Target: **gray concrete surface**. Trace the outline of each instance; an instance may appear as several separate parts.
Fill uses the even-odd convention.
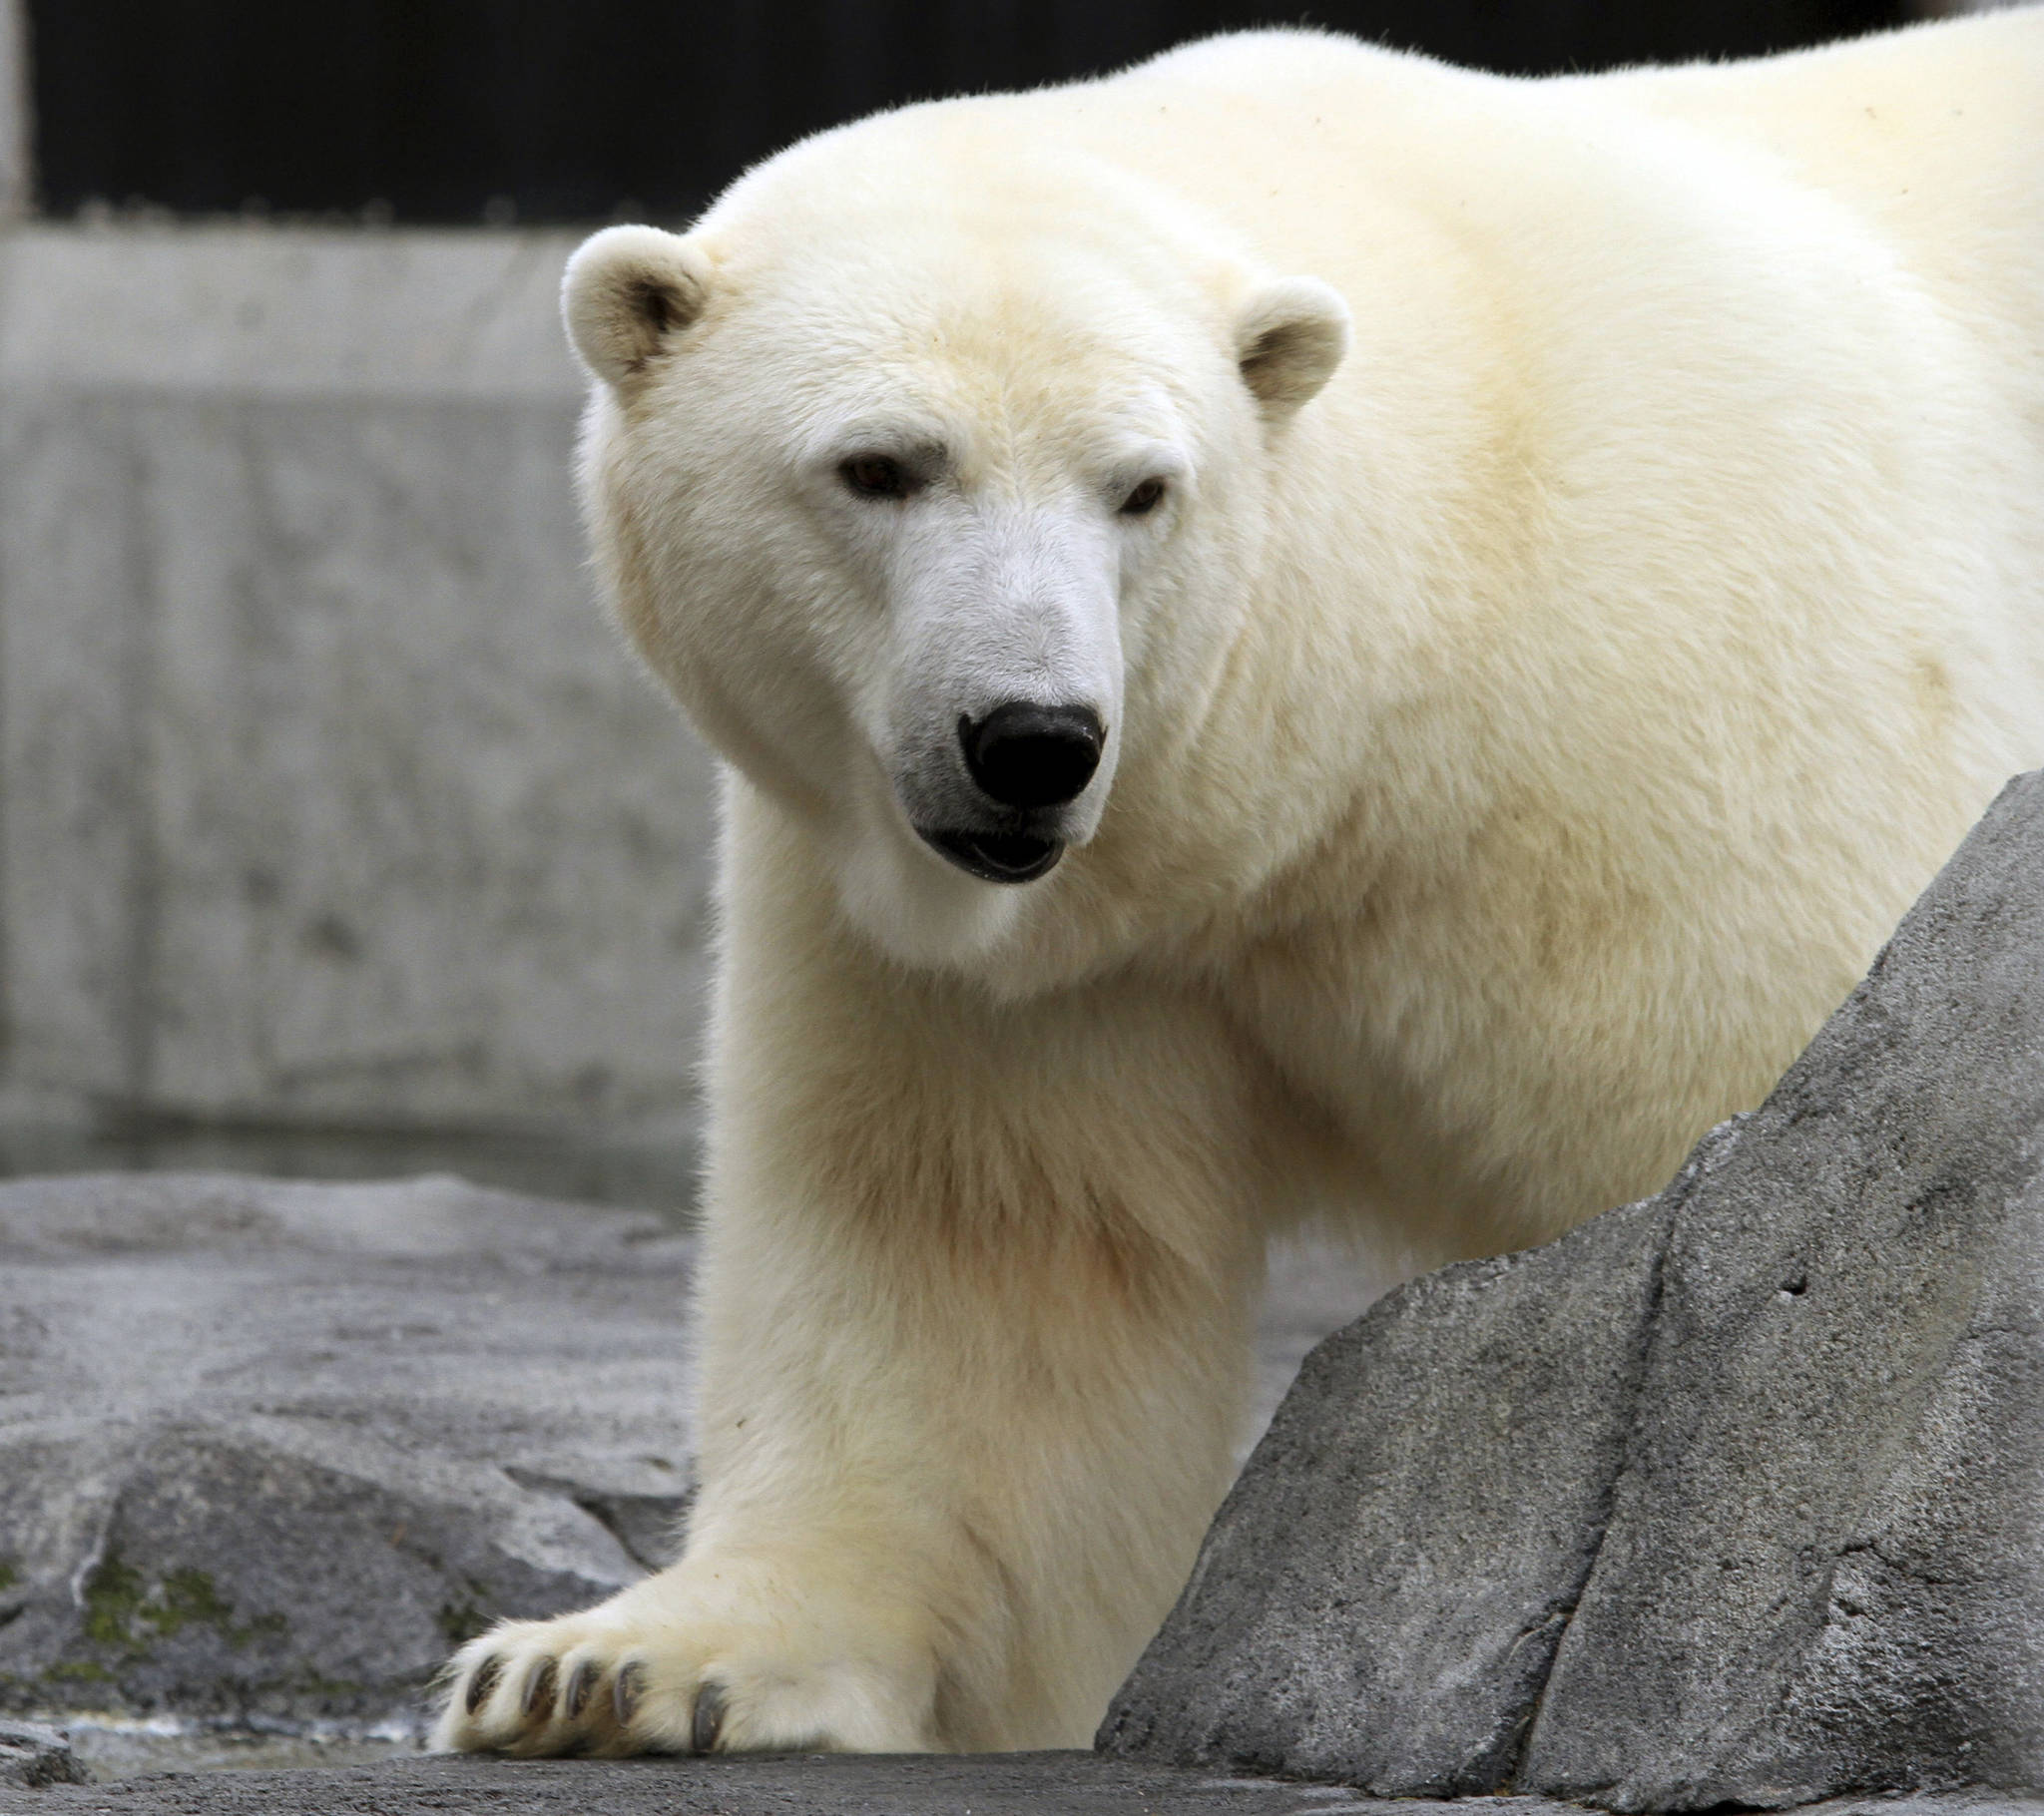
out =
[[[699,1196],[700,1146],[689,1130],[646,1133],[576,1131],[572,1136],[509,1130],[335,1128],[178,1123],[104,1126],[0,1125],[0,1179],[110,1172],[212,1172],[305,1180],[387,1180],[443,1172],[514,1193],[565,1201],[655,1211],[680,1225],[693,1225]]]
[[[155,1778],[93,1788],[65,1787],[0,1796],[0,1816],[405,1816],[414,1811],[487,1811],[495,1816],[1411,1816],[1412,1806],[1385,1806],[1336,1789],[1131,1764],[1077,1752],[960,1758],[811,1756],[567,1762],[437,1758],[331,1770]],[[1570,1807],[1515,1799],[1510,1805],[1486,1801],[1479,1816],[1578,1816]],[[1912,1812],[1908,1816],[2003,1816],[2003,1812],[1971,1808]]]
[[[1382,1796],[1527,1791],[1629,1812],[1783,1807],[1863,1789],[1912,1790],[1959,1782],[2044,1788],[2044,771],[2013,781],[1900,927],[1866,978],[1759,1110],[1712,1133],[1660,1197],[1611,1212],[1541,1250],[1446,1269],[1401,1289],[1315,1351],[1212,1528],[1185,1594],[1111,1707],[1099,1744],[1127,1758],[1345,1780]]]
[[[687,1129],[702,977],[712,791],[711,765],[602,620],[584,572],[568,472],[580,388],[557,326],[554,290],[573,232],[351,231],[259,227],[22,226],[0,232],[0,963],[5,1006],[0,1121],[78,1120],[112,1112],[318,1126],[506,1126],[560,1134]]]
[[[0,1786],[0,1816],[414,1816],[414,1812],[489,1812],[491,1816],[1585,1816],[1581,1806],[1527,1796],[1434,1803],[1372,1799],[1337,1786],[1230,1776],[1068,1752],[964,1757],[808,1756],[516,1762],[469,1757],[435,1758],[340,1769],[160,1777],[92,1787],[65,1785],[13,1794]],[[2044,1801],[2003,1793],[1962,1790],[1894,1799],[1845,1798],[1810,1807],[1804,1816],[2041,1816]]]

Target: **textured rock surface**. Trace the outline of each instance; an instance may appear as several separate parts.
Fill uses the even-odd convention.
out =
[[[1333,1776],[1391,1795],[1515,1788],[1630,1810],[1796,1803],[1865,1788],[2044,1783],[2044,775],[2015,782],[1894,936],[1867,979],[1757,1113],[1712,1135],[1669,1190],[1530,1254],[1448,1270],[1402,1290],[1316,1353],[1217,1523],[1186,1595],[1112,1708],[1100,1743],[1120,1754]]]
[[[0,1720],[0,1788],[35,1789],[55,1784],[87,1782],[88,1775],[72,1750],[64,1733],[44,1725]]]
[[[0,1185],[0,1705],[372,1717],[411,1707],[454,1639],[500,1612],[554,1612],[605,1593],[657,1561],[688,1487],[683,1303],[691,1246],[657,1217],[521,1199],[442,1178],[373,1187],[159,1174]]]
[[[1691,1191],[1674,1223],[1648,1376],[1599,1563],[1556,1661],[1522,1777],[1632,1808],[1787,1801],[1837,1785],[1914,1785],[1952,1778],[2044,1785],[2044,775],[2014,788],[1907,920],[1864,984]]]
[[[1246,1476],[1213,1527],[1179,1611],[1116,1704],[1102,1739],[1113,1751],[1224,1760],[1437,1797],[1494,1790],[1510,1776],[1527,1717],[1594,1558],[1641,1371],[1665,1212],[1654,1202],[1610,1214],[1544,1250],[1430,1274],[1313,1352]]]

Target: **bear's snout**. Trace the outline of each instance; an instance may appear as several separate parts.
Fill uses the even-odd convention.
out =
[[[1106,734],[1099,714],[1091,706],[1070,704],[1047,706],[1015,699],[1000,705],[975,722],[968,714],[958,718],[958,737],[972,782],[989,798],[1009,808],[1032,809],[1065,805],[1083,792],[1099,765]]]

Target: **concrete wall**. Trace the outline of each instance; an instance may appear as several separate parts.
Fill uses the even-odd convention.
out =
[[[24,0],[0,0],[0,224],[27,210],[31,196],[31,119],[26,8]]]
[[[554,289],[574,234],[25,226],[0,237],[0,1115],[74,1118],[112,1110],[271,1123],[657,1131],[686,1123],[700,999],[712,785],[710,764],[601,619],[584,573],[567,474],[580,386],[557,330]]]

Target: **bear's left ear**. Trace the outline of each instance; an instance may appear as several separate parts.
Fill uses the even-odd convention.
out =
[[[1251,296],[1238,318],[1236,345],[1239,364],[1246,385],[1271,414],[1286,414],[1304,404],[1322,388],[1348,350],[1351,317],[1345,302],[1330,285],[1310,277],[1289,277],[1271,282]]]
[[[562,299],[564,321],[572,345],[593,374],[616,388],[642,374],[652,357],[701,315],[709,296],[713,268],[701,247],[691,239],[650,227],[620,226],[597,232],[573,254],[564,273]]]

